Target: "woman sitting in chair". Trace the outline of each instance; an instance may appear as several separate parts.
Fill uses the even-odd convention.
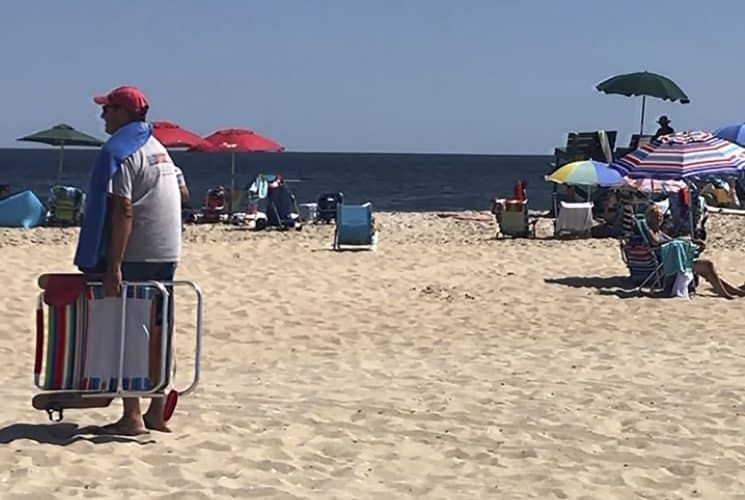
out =
[[[696,258],[693,262],[692,268],[695,274],[705,279],[710,283],[717,294],[728,299],[733,299],[737,297],[745,297],[745,285],[738,287],[733,285],[720,277],[717,272],[713,262],[707,259]],[[647,238],[652,247],[658,247],[674,239],[662,231],[661,227],[663,216],[658,206],[652,203],[646,212],[647,234]],[[705,244],[702,240],[692,239],[691,241],[698,249],[698,256],[705,250]]]

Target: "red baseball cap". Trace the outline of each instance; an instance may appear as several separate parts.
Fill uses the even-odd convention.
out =
[[[133,86],[120,86],[107,94],[93,97],[94,102],[99,105],[111,105],[121,107],[137,113],[147,111],[149,105],[145,96],[139,89]]]

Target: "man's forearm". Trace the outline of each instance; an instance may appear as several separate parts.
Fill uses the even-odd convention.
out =
[[[132,228],[132,209],[131,204],[128,200],[121,198],[113,198],[110,222],[111,231],[110,234],[110,241],[107,261],[109,269],[116,269],[121,266],[128,240],[130,236]]]

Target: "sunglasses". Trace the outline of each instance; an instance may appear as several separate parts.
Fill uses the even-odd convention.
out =
[[[119,106],[111,105],[105,105],[102,107],[103,113],[107,113],[110,110],[119,109]]]

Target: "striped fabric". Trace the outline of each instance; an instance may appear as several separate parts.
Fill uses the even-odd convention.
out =
[[[48,306],[47,314],[45,356],[41,386],[45,390],[77,390],[116,391],[118,384],[118,377],[103,379],[96,377],[86,378],[86,358],[88,350],[90,309],[93,301],[104,299],[101,287],[89,288],[74,301],[65,305]],[[152,326],[155,316],[154,307],[158,293],[155,288],[147,286],[128,287],[127,297],[152,301],[150,318],[146,320]],[[153,387],[148,377],[132,377],[123,379],[124,390],[147,390]],[[108,332],[94,332],[99,336]],[[113,335],[113,331],[108,334]]]
[[[663,136],[615,161],[610,165],[622,174],[633,178],[648,177],[659,179],[681,179],[711,175],[738,175],[745,167],[745,149],[738,145],[718,138],[706,132],[694,131],[692,132],[681,132]]]
[[[635,210],[633,204],[627,202],[622,204],[622,230],[624,234],[632,234],[635,229]]]
[[[50,306],[47,314],[48,318],[46,355],[43,388],[48,390],[57,389],[79,389],[82,366],[78,361],[85,358],[87,319],[87,311],[88,299],[82,294],[77,300],[70,304],[64,305]]]
[[[627,244],[623,249],[625,259],[630,275],[631,280],[637,284],[641,283],[653,273],[656,272],[659,265],[656,257],[650,248],[642,244]],[[653,281],[658,281],[660,277],[658,277]]]

